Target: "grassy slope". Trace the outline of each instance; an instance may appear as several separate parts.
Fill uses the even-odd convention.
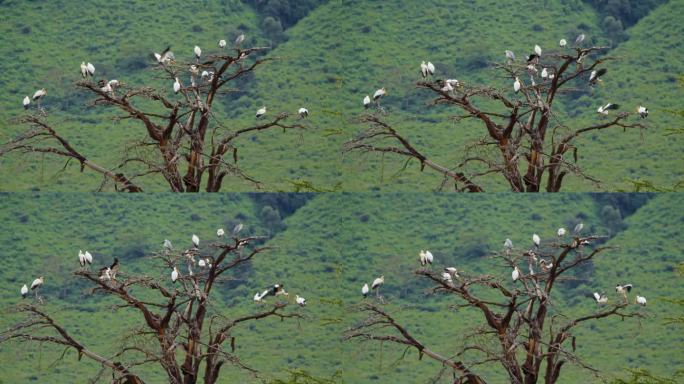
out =
[[[236,117],[235,126],[249,125],[254,109],[265,103],[271,111],[291,111],[305,104],[310,110],[313,129],[304,134],[273,132],[243,139],[242,165],[269,190],[292,190],[291,180],[305,179],[320,187],[333,187],[339,182],[344,190],[366,191],[379,186],[388,191],[432,190],[439,184],[439,176],[418,173],[416,165],[397,177],[402,162],[389,156],[382,171],[379,157],[358,155],[342,158],[340,146],[360,128],[350,122],[359,111],[360,98],[382,85],[391,92],[384,104],[395,112],[391,118],[421,148],[428,148],[437,160],[451,165],[461,159],[465,144],[480,137],[479,130],[447,122],[448,111],[433,109],[425,112],[425,95],[417,93],[411,85],[417,78],[416,64],[426,58],[436,63],[438,71],[471,83],[493,78],[491,71],[480,69],[483,64],[501,58],[503,50],[510,47],[521,56],[538,42],[547,52],[555,47],[560,37],[571,38],[580,28],[598,43],[602,43],[597,15],[584,4],[553,1],[531,7],[529,1],[500,2],[483,0],[473,4],[463,1],[427,0],[419,3],[347,1],[335,0],[317,8],[288,32],[289,40],[270,54],[283,60],[270,64],[257,73],[255,87],[237,101],[224,104],[223,113]],[[102,122],[99,115],[86,108],[83,96],[70,91],[80,60],[92,60],[106,75],[137,83],[152,75],[121,59],[133,57],[144,62],[147,53],[171,41],[178,55],[186,57],[195,43],[210,51],[219,37],[232,36],[240,25],[262,45],[265,41],[256,28],[254,12],[237,1],[208,1],[200,5],[173,1],[161,8],[136,1],[133,12],[95,2],[77,6],[68,2],[5,2],[1,7],[13,22],[3,25],[0,70],[4,71],[1,121],[21,113],[18,101],[46,79],[51,92],[47,102],[70,108],[68,115],[82,121],[64,122],[75,144],[93,146],[88,154],[108,165],[121,158],[121,148],[113,144],[140,138],[140,130],[125,123]],[[678,123],[673,118],[663,116],[663,108],[675,106],[682,89],[665,79],[682,74],[678,34],[682,27],[676,22],[683,3],[673,0],[648,16],[630,30],[631,39],[614,52],[626,59],[614,66],[596,97],[581,99],[579,122],[595,122],[595,104],[608,98],[631,108],[642,102],[652,108],[651,129],[644,134],[643,142],[638,133],[605,133],[591,139],[581,161],[590,174],[605,181],[604,190],[625,189],[625,178],[643,176],[665,186],[682,173],[675,164],[681,163],[680,140],[663,137],[663,129]],[[93,174],[80,175],[76,164],[54,177],[62,165],[53,159],[36,156],[28,161],[14,157],[1,161],[0,176],[14,175],[5,189],[24,189],[39,187],[51,190],[64,190],[79,182],[86,191],[97,187],[99,178]],[[254,185],[230,179],[224,190],[252,190]],[[596,190],[596,186],[577,181],[567,184],[570,190]],[[143,183],[148,190],[166,190],[161,184],[148,180]],[[663,72],[642,80],[637,76],[657,68]],[[636,78],[639,85],[630,91],[622,84]],[[494,79],[501,87],[510,87],[509,79]],[[25,24],[33,28],[29,35],[20,33]],[[26,71],[16,63],[30,63],[32,71]],[[643,54],[645,47],[657,51],[659,55]],[[205,32],[192,32],[194,25],[201,25]],[[52,119],[62,122],[67,116],[57,114]],[[16,129],[11,125],[3,134],[11,135]],[[31,177],[19,173],[28,166]],[[626,151],[637,146],[637,155]],[[90,39],[64,36],[90,36]]]
[[[466,311],[455,312],[449,309],[450,299],[424,295],[427,286],[412,279],[418,249],[428,248],[436,255],[437,265],[455,265],[467,272],[500,274],[506,280],[510,272],[482,256],[499,248],[502,240],[509,236],[517,245],[526,246],[533,231],[551,239],[558,225],[572,226],[580,217],[594,233],[605,233],[594,201],[587,195],[560,195],[542,198],[499,195],[472,197],[437,195],[347,194],[320,195],[287,219],[287,229],[269,241],[277,249],[255,260],[253,274],[243,276],[245,283],[219,293],[214,309],[230,314],[241,313],[252,308],[251,295],[258,288],[273,281],[285,281],[291,294],[301,293],[309,300],[302,323],[270,321],[239,329],[236,333],[239,357],[269,377],[290,368],[305,368],[322,377],[341,371],[346,382],[417,382],[437,373],[439,366],[429,361],[418,362],[413,352],[398,364],[393,364],[402,353],[399,347],[340,343],[341,331],[357,319],[349,310],[360,301],[359,286],[383,272],[387,281],[382,291],[397,314],[419,337],[447,354],[462,339],[442,336],[475,325],[475,318]],[[17,290],[23,281],[43,271],[50,276],[45,292],[52,304],[66,307],[62,313],[67,324],[100,350],[107,351],[106,343],[119,343],[118,326],[131,320],[106,310],[102,299],[84,296],[83,287],[67,284],[59,300],[57,291],[75,263],[76,250],[83,247],[95,252],[98,264],[134,249],[154,250],[165,236],[181,247],[193,231],[206,240],[220,224],[229,227],[239,214],[253,233],[263,233],[254,217],[254,205],[243,197],[232,195],[185,200],[165,195],[130,198],[97,195],[86,198],[70,195],[3,195],[0,212],[7,229],[0,236],[2,243],[15,245],[4,250],[0,270],[7,287],[0,294],[3,308],[17,301]],[[604,288],[609,294],[616,281],[632,281],[636,291],[649,298],[651,317],[639,326],[633,322],[613,319],[597,327],[588,327],[577,334],[581,355],[604,372],[614,375],[627,365],[672,371],[678,366],[674,347],[683,340],[673,329],[661,325],[670,310],[659,298],[680,295],[681,289],[670,267],[682,258],[682,247],[676,243],[681,234],[681,196],[658,196],[626,221],[629,226],[611,242],[622,247],[598,261],[596,278],[555,301],[559,307],[571,302],[573,313],[593,311],[591,299],[571,297]],[[2,373],[6,382],[25,381],[32,377],[67,382],[82,374],[92,374],[96,368],[87,363],[76,364],[74,355],[53,369],[47,366],[56,356],[54,349],[44,347],[39,368],[31,368],[41,354],[36,347],[1,346],[0,359],[12,362],[13,368]],[[134,270],[148,268],[149,260],[127,261],[126,266]],[[39,262],[13,264],[14,257],[28,257]],[[95,327],[77,326],[77,321],[84,318]],[[628,347],[637,349],[636,355],[614,349]],[[228,371],[226,378],[247,378],[236,372]],[[500,380],[499,372],[483,370],[491,378]],[[134,245],[123,247],[115,244],[124,241]],[[2,328],[11,320],[3,316]],[[95,332],[106,332],[104,341]],[[656,260],[643,267],[643,260]]]

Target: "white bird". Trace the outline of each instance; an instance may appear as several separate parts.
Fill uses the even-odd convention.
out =
[[[80,65],[80,71],[83,78],[87,78],[88,74],[88,70],[85,62],[82,62]]]
[[[444,83],[451,85],[453,87],[459,87],[460,85],[459,81],[456,79],[448,79],[444,81],[446,82]]]
[[[383,88],[376,90],[373,96],[373,100],[378,100],[382,97],[386,95],[386,91],[384,87]]]
[[[369,95],[366,95],[363,100],[363,104],[365,109],[369,108],[370,104],[371,104],[371,100]]]
[[[78,256],[79,260],[79,263],[81,267],[84,267],[86,263],[86,261],[84,253],[81,251],[83,250],[79,250]]]
[[[207,265],[205,260],[204,259],[200,259],[198,263],[199,266],[202,267],[206,267],[206,265]]]
[[[447,92],[445,93],[452,92],[454,89],[452,85],[449,81],[445,81],[445,83],[443,87],[441,89],[442,92]]]
[[[217,237],[221,237],[224,236],[225,232],[224,229],[220,228],[216,231]]]
[[[553,263],[551,262],[549,262],[543,259],[542,258],[539,262],[541,268],[543,272],[549,272],[553,267]]]
[[[428,76],[428,67],[425,62],[426,61],[422,61],[420,65],[420,69],[421,75],[424,79],[425,78]]]
[[[561,237],[565,235],[566,233],[566,229],[562,227],[558,229],[557,232],[558,237]]]
[[[434,260],[434,256],[433,255],[430,251],[426,250],[425,253],[427,263],[432,264]]]
[[[584,224],[580,222],[575,226],[573,231],[575,234],[579,234],[582,230],[584,226]]]
[[[515,77],[515,80],[513,85],[515,93],[518,93],[521,88],[521,83],[518,77]]]
[[[31,101],[29,97],[30,96],[25,96],[23,100],[23,105],[24,109],[28,109]]]
[[[304,118],[308,117],[309,113],[309,112],[306,108],[302,107],[303,108],[299,108],[298,113],[300,117],[300,118]]]
[[[115,88],[120,86],[120,82],[118,80],[114,79],[113,79],[108,82],[109,86]]]
[[[218,47],[222,49],[226,47],[226,40],[222,39],[218,41]]]
[[[542,50],[540,46],[539,45],[535,45],[534,49],[534,53],[535,52],[537,56],[541,56],[542,54]]]
[[[642,306],[646,306],[647,302],[646,298],[642,296],[637,295],[635,299],[635,303]]]
[[[201,56],[202,51],[200,47],[196,45],[194,48],[194,53],[197,60],[198,62]]]
[[[37,90],[34,94],[32,98],[34,101],[42,99],[43,97],[47,95],[47,90],[44,88]]]
[[[199,241],[200,241],[198,236],[194,234],[192,236],[192,242],[196,249],[197,248],[199,247]]]
[[[607,73],[607,69],[605,68],[601,68],[597,70],[593,70],[590,74],[589,81],[590,84],[594,84],[597,82],[602,82],[601,76],[605,75]]]
[[[512,279],[514,282],[518,280],[520,277],[521,273],[518,267],[516,265],[514,269],[512,272]]]
[[[165,239],[163,243],[163,247],[166,249],[171,250],[172,248],[172,244],[170,240],[166,239]]]
[[[180,91],[181,87],[180,81],[179,81],[178,77],[176,77],[173,85],[173,89],[175,94],[176,94]]]
[[[257,110],[256,115],[256,117],[257,119],[265,115],[267,111],[267,108],[264,106],[261,107],[261,108]]]
[[[253,300],[256,302],[261,302],[265,296],[267,296],[269,292],[269,290],[265,290],[261,293],[257,292],[254,296]]]
[[[104,93],[111,93],[113,92],[113,88],[112,87],[109,83],[110,82],[106,82],[105,85],[100,88],[100,90]]]
[[[506,58],[510,60],[510,61],[514,61],[515,59],[515,55],[513,51],[507,50],[505,52]]]
[[[243,34],[239,34],[241,35],[238,35],[235,41],[235,45],[238,46],[245,40],[245,35]]]
[[[44,277],[42,276],[40,276],[33,281],[30,287],[31,290],[35,290],[41,286],[44,282]]]
[[[559,41],[559,45],[561,48],[565,48],[567,44],[567,43],[566,39],[562,39]]]
[[[445,267],[444,270],[448,273],[454,278],[459,278],[458,271],[458,269],[454,267]]]
[[[85,251],[84,256],[85,261],[90,265],[91,265],[93,261],[93,257],[91,253],[87,251]]]
[[[170,50],[171,46],[167,46],[167,48],[160,54],[155,52],[153,53],[154,57],[158,63],[165,64],[176,59],[174,55]]]
[[[384,275],[383,275],[373,280],[371,287],[372,290],[376,290],[376,296],[379,296],[379,287],[384,284]]]
[[[109,267],[104,267],[100,269],[99,279],[102,281],[107,281],[111,280],[111,268]]]
[[[594,292],[593,295],[593,296],[595,300],[598,305],[607,303],[608,302],[608,298],[605,294],[603,295],[599,294],[598,292]]]
[[[610,110],[616,110],[620,107],[619,104],[608,103],[604,106],[605,105],[599,106],[598,110],[597,108],[597,113],[604,115],[608,115]]]
[[[583,33],[579,35],[578,35],[575,41],[575,46],[577,46],[583,42],[585,38],[585,34]]]
[[[306,299],[297,295],[296,296],[296,304],[297,304],[302,307],[304,307],[306,304]]]
[[[173,282],[175,283],[179,276],[179,271],[178,273],[177,267],[174,266],[173,270],[171,274],[172,283]]]
[[[243,224],[242,223],[238,223],[233,229],[233,235],[237,235],[243,228]]]
[[[621,285],[619,284],[617,285],[616,286],[616,292],[620,294],[624,297],[626,298],[628,293],[630,292],[633,286],[632,284]]]
[[[532,237],[533,242],[537,248],[539,247],[540,243],[540,238],[535,232]]]
[[[513,244],[511,240],[507,238],[504,243],[504,247],[509,250],[513,248]]]
[[[88,73],[91,77],[94,76],[95,70],[95,68],[93,64],[89,62],[86,65],[87,71]]]
[[[429,61],[427,63],[427,68],[429,75],[433,76],[435,72],[435,68],[434,64]]]
[[[548,72],[547,68],[543,68],[541,73],[541,77],[544,78],[548,78]]]
[[[647,108],[642,106],[638,106],[637,111],[641,118],[645,118],[648,116],[649,112]],[[26,98],[25,101],[26,103]]]
[[[364,284],[361,290],[362,294],[364,298],[367,297],[369,291],[369,287],[367,283],[365,284]]]
[[[201,74],[201,78],[204,80],[206,80],[210,77],[210,73],[208,71],[204,70]]]
[[[26,298],[27,295],[29,290],[26,284],[24,284],[21,289],[20,292],[22,296],[22,298]]]
[[[443,272],[442,275],[442,280],[447,283],[449,284],[453,283],[452,275],[451,274],[447,272]]]

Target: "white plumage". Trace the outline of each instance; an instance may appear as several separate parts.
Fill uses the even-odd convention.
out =
[[[607,303],[608,299],[609,298],[605,295],[602,295],[597,292],[594,292],[593,294],[594,298],[598,305],[599,304],[603,304]]]
[[[201,56],[202,52],[201,48],[200,47],[196,45],[194,48],[194,53],[197,60],[199,60]]]
[[[447,283],[451,284],[453,282],[451,274],[447,272],[443,272],[442,275],[442,280]]]
[[[196,248],[199,247],[199,241],[200,241],[198,236],[194,234],[192,236],[192,242],[193,244]]]
[[[216,233],[217,233],[217,237],[221,237],[224,236],[225,232],[224,229],[220,228],[219,228]]]
[[[514,269],[512,272],[512,279],[514,282],[518,280],[519,279],[521,274],[519,269],[516,265]]]
[[[608,103],[605,105],[599,106],[598,110],[597,108],[597,113],[604,115],[608,115],[610,110],[616,110],[620,107],[618,106],[620,105],[612,103]]]
[[[383,283],[384,285],[384,276],[381,276],[377,278],[372,282],[371,289],[375,289],[379,288]]]
[[[179,80],[176,76],[173,86],[173,89],[175,94],[176,94],[180,91],[181,87],[181,85]]]
[[[504,247],[507,249],[511,249],[513,248],[513,244],[512,240],[511,240],[507,238],[504,243]]]
[[[513,61],[515,60],[515,56],[514,52],[510,50],[506,50],[505,52],[506,58],[510,60]]]
[[[31,290],[34,290],[43,285],[44,281],[44,277],[43,276],[39,276],[41,277],[35,279],[32,283],[30,287]]]
[[[34,100],[38,100],[42,98],[47,95],[47,90],[44,88],[37,90],[34,94],[32,98]]]
[[[264,106],[259,109],[258,109],[256,113],[256,117],[257,119],[265,115],[267,111],[267,108]]]
[[[540,244],[540,238],[536,233],[532,236],[533,242],[537,248]]]
[[[541,77],[544,78],[548,78],[548,72],[547,68],[543,68],[541,73]]]
[[[635,299],[635,303],[642,306],[646,306],[647,302],[646,298],[642,296],[637,295]]]
[[[430,75],[434,75],[435,71],[435,67],[432,63],[428,61],[427,64],[427,69]]]
[[[580,222],[575,226],[573,231],[575,234],[579,234],[582,230],[584,226],[584,224]]]
[[[369,291],[369,287],[367,283],[365,283],[362,288],[361,291],[363,296],[366,297],[368,295]]]
[[[575,44],[576,46],[580,44],[584,41],[585,37],[585,34],[583,33],[579,35],[578,35],[575,41]]]
[[[226,47],[226,40],[222,39],[218,41],[218,47],[222,49]]]
[[[363,100],[363,104],[365,108],[368,108],[370,106],[371,102],[370,96],[368,95],[366,95]]]
[[[428,75],[428,68],[425,62],[426,61],[422,61],[420,65],[421,76],[424,78],[426,78]]]
[[[642,106],[638,106],[637,111],[639,115],[643,118],[645,118],[648,116],[649,112],[647,108]]]
[[[386,91],[384,87],[383,88],[376,90],[373,96],[373,100],[377,100],[386,95]]]
[[[27,295],[29,290],[26,284],[24,284],[21,289],[20,292],[22,297],[25,298]]]
[[[165,239],[163,243],[163,247],[166,249],[171,250],[172,248],[172,244],[170,240],[166,239]]]
[[[562,39],[559,41],[559,45],[561,48],[565,48],[567,46],[567,42],[566,39]]]
[[[564,236],[566,233],[566,229],[562,227],[557,230],[557,235],[560,237]]]
[[[176,282],[179,276],[179,273],[176,267],[174,267],[172,272],[171,275],[172,282]]]
[[[302,107],[303,108],[299,108],[298,113],[301,118],[305,118],[308,117],[309,113],[309,112],[306,108]]]
[[[22,102],[23,104],[24,109],[28,109],[31,101],[30,100],[29,96],[25,96]]]
[[[516,77],[513,85],[515,94],[516,93],[518,93],[521,88],[521,83],[518,77]]]
[[[540,46],[539,45],[535,45],[534,49],[534,53],[535,51],[536,55],[541,56],[542,54],[542,50]]]
[[[243,224],[242,223],[238,223],[233,229],[233,235],[237,235],[243,228]]]
[[[87,71],[88,73],[91,77],[94,76],[95,72],[95,67],[92,63],[88,62],[86,65]]]
[[[80,65],[80,71],[83,78],[85,78],[89,75],[88,70],[85,62],[82,62]]]
[[[239,34],[241,35],[238,35],[235,41],[235,45],[239,46],[245,39],[245,35],[243,34]]]
[[[297,304],[302,307],[306,305],[306,299],[297,295],[296,296],[296,304]]]

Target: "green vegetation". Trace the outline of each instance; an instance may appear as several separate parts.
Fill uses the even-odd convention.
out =
[[[387,345],[347,343],[341,340],[342,332],[362,317],[351,310],[360,300],[360,286],[383,273],[387,281],[382,293],[400,320],[435,350],[448,353],[463,340],[442,337],[475,327],[478,318],[452,308],[446,297],[427,294],[428,285],[411,275],[418,265],[417,251],[428,247],[435,255],[437,266],[454,265],[464,272],[500,274],[507,283],[511,271],[486,257],[509,236],[517,246],[525,247],[534,231],[545,241],[554,237],[556,228],[585,222],[587,232],[609,235],[608,245],[620,246],[564,286],[555,301],[574,315],[594,311],[596,306],[586,294],[603,289],[614,299],[613,288],[618,281],[634,283],[634,292],[648,297],[647,318],[638,323],[616,319],[585,325],[576,335],[579,356],[608,379],[624,377],[624,368],[644,369],[667,378],[683,367],[678,352],[684,339],[680,324],[666,324],[665,319],[681,316],[681,308],[664,300],[682,296],[681,278],[675,270],[683,260],[682,230],[684,197],[677,195],[587,195],[565,194],[523,197],[500,194],[469,196],[434,194],[386,194],[252,195],[225,194],[196,197],[151,194],[142,196],[50,194],[4,194],[0,198],[0,219],[4,224],[0,240],[5,245],[0,263],[0,277],[5,283],[0,295],[0,307],[4,308],[0,328],[6,328],[15,318],[7,308],[20,301],[18,291],[21,285],[43,272],[47,277],[44,291],[48,308],[73,332],[104,354],[120,341],[122,329],[135,323],[135,317],[109,311],[108,302],[90,294],[68,274],[77,268],[77,249],[89,249],[99,267],[118,255],[123,269],[163,276],[169,272],[151,268],[146,255],[161,248],[162,239],[169,237],[178,248],[187,245],[192,232],[207,240],[213,236],[217,227],[231,228],[237,221],[244,222],[247,234],[272,234],[267,244],[276,248],[220,287],[220,299],[213,303],[216,310],[246,311],[253,308],[252,297],[256,290],[275,281],[283,281],[290,293],[305,296],[309,305],[301,311],[306,317],[299,322],[264,321],[236,333],[237,352],[243,362],[261,371],[258,379],[238,369],[226,370],[225,380],[293,382],[296,374],[305,382],[423,382],[439,373],[439,364],[419,358],[411,351],[401,360],[403,350]],[[96,374],[98,367],[69,353],[53,365],[62,350],[34,345],[4,344],[0,346],[0,361],[4,361],[0,382],[50,381],[55,383],[78,382]],[[599,380],[586,371],[568,367],[564,382]],[[494,383],[502,379],[502,373],[483,365],[477,369]],[[260,214],[269,206],[283,218],[281,225],[273,226],[272,215]],[[143,371],[144,377],[152,382],[162,380],[159,372]]]
[[[100,75],[130,83],[169,87],[155,79],[148,54],[171,44],[177,56],[188,58],[195,43],[210,52],[221,37],[230,40],[240,32],[246,32],[249,45],[280,44],[267,55],[280,58],[242,84],[242,91],[223,96],[224,111],[214,111],[229,118],[236,127],[253,123],[253,111],[264,103],[272,110],[292,111],[301,106],[309,107],[313,129],[299,135],[276,132],[242,139],[242,166],[269,191],[322,190],[366,191],[378,188],[389,191],[429,191],[438,188],[441,177],[422,173],[415,162],[402,172],[403,162],[377,156],[341,156],[341,145],[361,129],[352,121],[361,110],[361,97],[384,85],[390,93],[384,104],[393,111],[393,121],[421,148],[429,150],[440,164],[456,164],[462,160],[465,146],[483,135],[468,122],[454,123],[448,110],[425,106],[425,94],[414,88],[420,60],[430,59],[439,72],[469,83],[488,81],[497,86],[510,88],[509,79],[495,78],[486,65],[502,58],[504,49],[512,49],[521,57],[537,43],[547,52],[556,49],[560,37],[572,42],[579,32],[587,33],[587,43],[616,45],[605,17],[611,17],[622,26],[620,46],[607,52],[622,60],[609,63],[603,86],[571,93],[564,99],[558,116],[573,127],[595,123],[597,105],[611,100],[630,110],[643,103],[651,110],[645,132],[605,132],[583,139],[579,161],[585,172],[603,182],[599,185],[586,181],[568,180],[568,191],[633,190],[631,179],[647,180],[655,185],[672,186],[672,180],[682,180],[682,135],[666,136],[668,129],[681,129],[681,119],[665,111],[678,110],[683,89],[674,82],[683,74],[684,52],[679,36],[684,33],[680,17],[684,10],[682,1],[548,1],[544,2],[480,0],[474,3],[460,0],[392,1],[261,1],[211,0],[189,3],[175,0],[157,4],[135,0],[124,8],[99,0],[83,4],[64,1],[3,1],[0,10],[8,22],[1,25],[0,78],[0,141],[5,142],[22,129],[11,121],[22,114],[20,100],[43,85],[50,91],[45,101],[53,123],[94,161],[106,164],[118,163],[127,144],[140,139],[140,127],[128,121],[113,121],[111,113],[89,107],[87,97],[72,85],[78,80],[78,64],[84,60],[94,62]],[[77,163],[65,164],[48,155],[0,157],[0,178],[3,190],[95,190],[102,180],[91,172],[81,173]],[[234,178],[227,181],[223,191],[253,190],[254,184]],[[146,191],[166,191],[167,185],[145,180]],[[500,183],[488,182],[486,191],[504,190]]]

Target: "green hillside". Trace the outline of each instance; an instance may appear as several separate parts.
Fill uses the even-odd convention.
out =
[[[294,190],[293,181],[306,181],[321,189],[338,187],[346,191],[367,191],[377,188],[390,191],[434,190],[441,180],[437,175],[419,174],[416,164],[397,176],[403,163],[400,159],[356,154],[342,156],[342,144],[361,129],[353,121],[359,112],[363,96],[384,85],[390,93],[384,103],[393,112],[390,118],[415,144],[446,165],[460,162],[466,144],[483,136],[467,122],[456,125],[449,120],[450,111],[426,107],[426,94],[414,90],[413,83],[418,79],[417,64],[426,58],[435,63],[439,72],[472,83],[488,80],[503,87],[511,86],[486,67],[490,62],[502,59],[504,49],[513,49],[520,57],[538,43],[547,51],[554,50],[560,37],[572,40],[581,30],[595,44],[609,44],[613,41],[605,34],[603,14],[584,2],[515,0],[503,3],[495,1],[428,0],[415,3],[397,0],[379,2],[334,0],[326,2],[306,2],[306,9],[295,9],[299,18],[317,3],[323,3],[300,19],[283,19],[283,25],[292,26],[268,55],[280,59],[261,68],[254,78],[242,84],[244,92],[224,97],[214,113],[231,118],[234,126],[249,126],[255,109],[264,104],[274,111],[309,107],[312,129],[302,134],[271,132],[241,139],[242,166],[263,184],[265,191]],[[65,1],[1,2],[0,9],[9,21],[1,26],[0,49],[1,91],[0,140],[5,141],[21,129],[10,121],[21,114],[20,99],[43,85],[49,89],[46,105],[54,122],[92,159],[107,165],[120,162],[124,146],[141,137],[140,128],[125,121],[111,122],[113,111],[87,106],[87,97],[72,86],[78,79],[78,65],[83,59],[95,63],[101,76],[115,77],[130,84],[150,83],[161,88],[171,86],[153,79],[148,54],[170,43],[179,57],[190,57],[192,45],[198,44],[210,53],[219,38],[231,38],[240,31],[247,32],[250,44],[268,45],[274,37],[262,16],[277,13],[270,4],[256,9],[238,0],[189,2],[167,1],[160,5],[135,0],[124,8],[98,0],[82,4]],[[683,1],[669,1],[625,30],[627,38],[611,53],[623,59],[611,65],[604,87],[571,100],[557,112],[575,125],[596,122],[596,105],[609,99],[631,110],[642,103],[651,109],[646,132],[605,132],[588,138],[580,163],[589,174],[605,182],[599,186],[577,180],[568,183],[566,191],[629,190],[628,178],[644,178],[666,187],[682,177],[681,137],[665,137],[665,130],[682,124],[664,110],[677,109],[683,87],[673,81],[682,75],[681,22]],[[81,174],[75,162],[62,171],[63,163],[45,155],[22,156],[0,158],[2,190],[73,190],[95,191],[101,178],[92,173]],[[254,184],[229,178],[223,191],[254,190]],[[141,179],[146,191],[167,190],[158,180]],[[486,179],[487,190],[501,190],[501,185]],[[646,14],[642,5],[636,14]]]
[[[676,312],[661,299],[681,296],[681,278],[677,278],[672,267],[684,259],[680,242],[683,196],[663,195],[651,198],[644,195],[586,195],[564,194],[541,198],[491,194],[473,197],[437,194],[318,194],[277,226],[264,212],[279,205],[259,195],[225,195],[194,198],[159,195],[134,196],[100,195],[9,194],[0,196],[0,218],[5,225],[0,240],[5,245],[0,263],[0,278],[7,283],[0,293],[0,307],[7,308],[20,301],[18,290],[22,283],[43,272],[48,277],[44,291],[48,306],[76,334],[104,354],[122,341],[120,331],[137,319],[111,311],[105,299],[91,296],[68,276],[76,267],[77,249],[89,249],[100,266],[118,255],[127,270],[163,277],[168,271],[156,269],[144,255],[157,250],[165,237],[181,248],[193,233],[209,240],[218,226],[229,228],[238,221],[244,222],[248,233],[273,235],[267,244],[276,247],[235,276],[237,280],[215,292],[214,310],[234,314],[253,309],[252,292],[274,281],[284,281],[290,292],[306,296],[309,305],[300,312],[306,316],[299,322],[264,321],[242,329],[236,334],[238,353],[245,363],[261,371],[261,379],[286,376],[287,369],[305,369],[322,378],[339,373],[345,383],[425,382],[439,371],[439,365],[428,360],[420,362],[412,351],[400,362],[402,349],[390,345],[343,343],[340,334],[360,317],[351,310],[360,300],[360,286],[383,273],[387,281],[381,292],[398,318],[436,350],[448,353],[461,342],[458,332],[475,326],[477,319],[466,311],[452,311],[449,298],[425,294],[428,286],[414,278],[418,250],[428,248],[435,254],[437,266],[454,265],[466,273],[500,273],[505,280],[510,273],[487,257],[508,237],[523,248],[534,231],[547,240],[555,236],[555,228],[583,221],[590,232],[614,236],[607,243],[621,248],[603,256],[575,287],[564,286],[555,300],[558,307],[570,306],[569,315],[594,311],[594,303],[583,295],[600,288],[610,292],[617,281],[632,281],[637,292],[649,298],[648,317],[640,323],[612,319],[595,326],[585,326],[577,335],[580,356],[609,377],[620,374],[625,367],[644,367],[667,375],[682,367],[677,351],[684,338],[682,331],[662,323]],[[77,363],[74,353],[52,366],[61,351],[47,346],[1,344],[0,360],[6,363],[0,382],[79,382],[97,372],[97,367],[86,361]],[[587,372],[568,367],[565,383],[579,378],[593,380]],[[227,370],[225,380],[259,381],[236,370]],[[485,366],[477,368],[495,383],[503,378],[498,370]],[[144,377],[152,382],[162,381],[157,371],[145,370]],[[0,328],[6,328],[15,317],[4,311]],[[280,200],[280,207],[287,207],[288,200]]]

